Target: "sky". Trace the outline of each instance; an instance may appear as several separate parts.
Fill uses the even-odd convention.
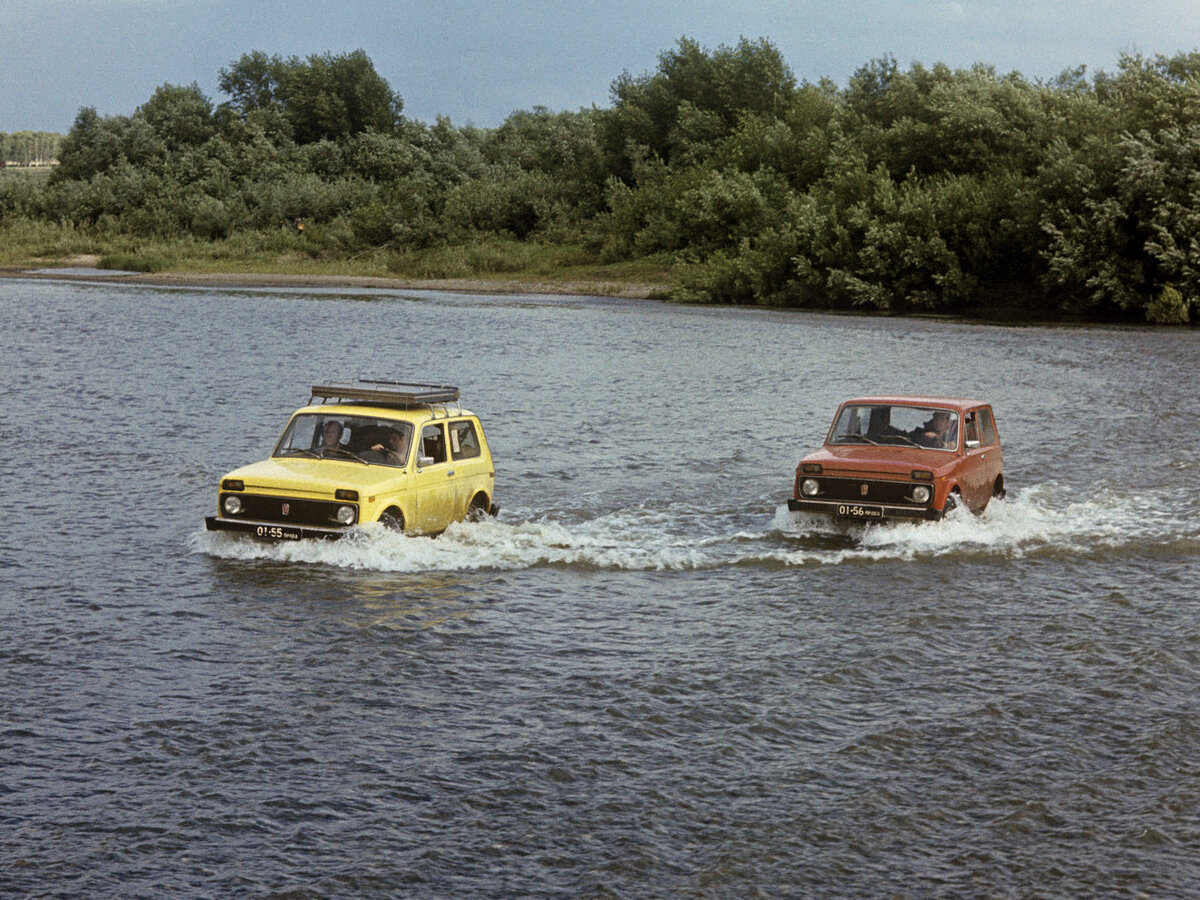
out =
[[[228,99],[218,88],[220,70],[252,50],[288,57],[364,50],[380,74],[403,99],[405,116],[428,122],[445,115],[457,126],[498,127],[510,113],[542,106],[558,111],[611,106],[610,86],[620,75],[653,73],[660,55],[686,36],[708,49],[736,45],[741,37],[770,40],[801,82],[829,78],[842,87],[862,65],[891,54],[904,69],[916,62],[961,68],[980,62],[1033,79],[1050,79],[1081,64],[1091,73],[1116,70],[1121,54],[1166,55],[1200,50],[1200,0],[789,0],[559,0],[555,2],[481,0],[0,0],[0,131],[68,131],[81,107],[93,107],[102,115],[131,114],[162,84],[197,85],[215,104]]]

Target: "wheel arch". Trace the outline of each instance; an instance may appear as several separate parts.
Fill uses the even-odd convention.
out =
[[[478,489],[472,496],[467,506],[465,515],[468,520],[478,520],[490,514],[493,508],[490,496],[487,491],[483,489]]]
[[[402,532],[405,530],[408,520],[398,503],[391,503],[381,511],[377,521],[386,527]]]

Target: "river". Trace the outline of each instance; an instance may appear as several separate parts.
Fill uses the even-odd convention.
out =
[[[1083,897],[1188,897],[1200,890],[1200,400],[1196,330],[987,324],[690,307],[601,298],[318,289],[206,289],[44,279],[0,279],[5,511],[0,538],[0,894],[19,897]],[[313,382],[357,374],[454,383],[484,423],[496,459],[499,518],[426,539],[377,533],[334,544],[261,546],[202,529],[223,472],[266,455]],[[1004,447],[1008,496],[978,517],[960,509],[943,522],[827,534],[785,511],[796,460],[820,443],[840,399],[871,391],[964,394],[992,402]]]

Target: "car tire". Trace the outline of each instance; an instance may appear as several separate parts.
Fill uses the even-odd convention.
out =
[[[466,520],[469,522],[479,522],[487,518],[489,506],[486,495],[479,493],[473,498],[466,514]]]
[[[398,510],[394,508],[389,508],[380,515],[379,523],[389,530],[401,533],[404,531],[404,521],[402,513]]]

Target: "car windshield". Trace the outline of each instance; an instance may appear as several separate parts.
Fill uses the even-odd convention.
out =
[[[829,435],[828,443],[836,445],[860,444],[912,446],[945,450],[957,450],[959,427],[959,417],[956,411],[931,407],[878,404],[853,404],[844,407],[840,412]]]
[[[394,466],[405,466],[411,446],[412,426],[404,422],[358,415],[323,413],[304,413],[294,416],[271,456],[321,458],[357,461],[367,464]]]

